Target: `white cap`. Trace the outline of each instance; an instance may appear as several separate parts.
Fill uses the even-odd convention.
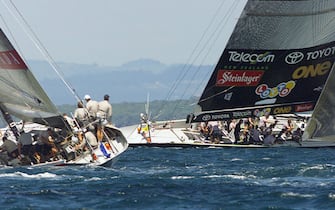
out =
[[[88,95],[85,95],[84,98],[86,100],[90,99],[92,98]]]

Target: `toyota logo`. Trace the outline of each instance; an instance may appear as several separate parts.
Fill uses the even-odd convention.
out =
[[[207,121],[211,119],[211,115],[207,114],[203,116],[202,119],[203,121]]]
[[[291,65],[296,64],[302,61],[304,57],[304,54],[301,52],[293,52],[289,54],[288,54],[285,59],[285,61],[286,63]]]

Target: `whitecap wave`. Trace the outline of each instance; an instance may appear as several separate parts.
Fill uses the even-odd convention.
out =
[[[207,176],[202,176],[202,178],[222,178],[226,176],[224,175],[205,175]]]
[[[244,180],[248,178],[247,176],[241,175],[225,175],[224,177],[235,179]]]
[[[281,197],[296,197],[309,198],[313,198],[317,196],[314,194],[305,194],[290,192],[286,192],[288,193],[282,193]]]
[[[236,161],[243,161],[243,159],[238,158],[234,158],[230,160],[233,162]]]
[[[176,180],[179,179],[192,179],[195,177],[193,176],[173,176],[170,178]]]
[[[303,173],[310,170],[323,170],[325,166],[323,165],[314,165],[316,166],[312,166],[301,169],[300,172]]]
[[[20,177],[32,179],[50,179],[50,178],[54,179],[58,177],[58,175],[51,173],[47,172],[35,174],[29,174],[21,172],[13,172],[15,173],[10,173],[0,174],[0,177]]]
[[[85,181],[97,181],[104,180],[102,178],[98,177],[92,177],[84,180]]]

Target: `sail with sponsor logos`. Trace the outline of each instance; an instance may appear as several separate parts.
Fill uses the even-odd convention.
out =
[[[266,1],[260,0],[249,0],[246,5],[224,50],[198,102],[202,111],[193,115],[192,121],[197,122],[261,116],[268,112],[273,115],[295,113],[317,110],[315,107],[326,82],[334,66],[335,56],[335,0],[314,0],[298,1],[290,0],[284,1],[270,0]],[[328,100],[323,99],[323,105]],[[325,109],[322,114],[326,115]],[[329,101],[329,92],[327,97]]]

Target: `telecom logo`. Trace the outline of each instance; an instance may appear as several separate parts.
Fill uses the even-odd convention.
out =
[[[261,54],[254,53],[250,53],[234,51],[229,51],[228,53],[230,54],[229,59],[229,61],[234,62],[238,62],[254,64],[261,63],[273,63],[275,58],[275,55],[271,54],[271,52],[259,53]]]
[[[285,57],[285,62],[288,64],[292,65],[296,64],[300,62],[304,59],[304,54],[301,52],[293,52],[289,54]]]

